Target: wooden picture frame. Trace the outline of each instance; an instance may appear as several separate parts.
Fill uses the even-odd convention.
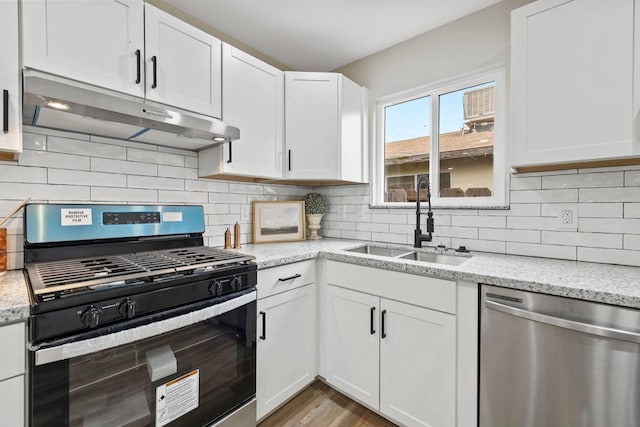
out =
[[[305,210],[304,201],[253,201],[253,243],[269,243],[295,241],[300,241],[305,240],[306,236],[305,221]]]

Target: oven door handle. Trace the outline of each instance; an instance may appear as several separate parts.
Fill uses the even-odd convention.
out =
[[[152,323],[80,341],[67,343],[51,347],[41,348],[45,343],[34,346],[29,346],[29,350],[35,352],[35,366],[47,364],[117,347],[169,332],[198,323],[236,309],[251,302],[256,301],[257,291],[253,291],[232,299],[194,311]]]

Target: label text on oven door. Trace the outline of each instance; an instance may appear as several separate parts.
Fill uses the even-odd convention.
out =
[[[199,404],[199,370],[197,369],[166,383],[156,388],[156,426],[161,427],[173,421],[183,415],[197,408]]]
[[[91,209],[61,209],[61,225],[64,226],[92,225],[92,216]]]

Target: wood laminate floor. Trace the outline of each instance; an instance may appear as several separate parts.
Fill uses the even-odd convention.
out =
[[[316,381],[297,396],[260,423],[257,427],[285,427],[302,426],[335,427],[392,427],[396,425],[334,390],[320,381]]]

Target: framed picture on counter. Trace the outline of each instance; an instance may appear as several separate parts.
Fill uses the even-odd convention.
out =
[[[304,240],[306,235],[305,228],[305,212],[304,201],[253,201],[253,243],[266,243],[296,241]]]

